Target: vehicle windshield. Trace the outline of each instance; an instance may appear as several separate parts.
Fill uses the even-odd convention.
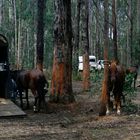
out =
[[[95,59],[91,59],[88,61],[92,62],[95,62]]]

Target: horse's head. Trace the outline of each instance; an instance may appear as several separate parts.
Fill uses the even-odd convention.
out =
[[[117,76],[117,65],[116,61],[112,61],[109,68],[110,74],[110,79],[112,83],[113,81],[113,84],[116,80]]]

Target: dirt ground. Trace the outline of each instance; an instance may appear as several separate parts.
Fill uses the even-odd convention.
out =
[[[137,88],[138,95],[132,101],[136,108],[129,109],[129,112],[122,108],[122,113],[119,117],[113,110],[109,116],[100,117],[98,116],[99,110],[99,99],[100,93],[99,93],[101,89],[98,88],[96,93],[91,94],[92,91],[85,93],[82,92],[82,88],[81,82],[74,82],[73,85],[75,94],[76,102],[67,106],[61,105],[56,106],[54,103],[50,108],[48,103],[48,105],[50,112],[46,114],[43,110],[39,113],[33,113],[32,106],[32,97],[30,97],[30,101],[31,105],[30,109],[26,110],[27,116],[22,118],[10,118],[0,119],[0,140],[140,140],[140,89]]]

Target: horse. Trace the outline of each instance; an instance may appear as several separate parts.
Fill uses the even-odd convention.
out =
[[[16,70],[11,72],[12,77],[15,81],[17,85],[18,93],[19,91],[20,101],[20,105],[22,109],[23,107],[23,99],[22,94],[23,90],[25,92],[25,96],[27,103],[27,108],[29,108],[28,91],[28,89],[30,89],[35,98],[34,104],[33,108],[34,112],[39,112],[40,110],[41,103],[42,101],[45,105],[45,94],[47,91],[47,87],[48,89],[49,84],[44,75],[42,71],[38,69],[35,69],[31,70]]]
[[[121,97],[125,98],[124,97],[123,92],[123,88],[125,80],[125,71],[124,69],[117,61],[113,60],[110,64],[108,74],[108,90],[107,94],[108,98],[106,99],[108,99],[106,109],[106,114],[109,114],[110,113],[109,109],[110,101],[110,93],[112,92],[114,97],[113,108],[117,110],[117,114],[120,115],[121,111],[120,112],[121,104]]]
[[[131,67],[130,67],[126,69],[126,74],[128,74],[126,75],[131,74],[133,79],[132,80],[131,85],[133,81],[134,85],[133,86],[135,90],[136,86],[136,82],[138,74],[138,65],[136,65]]]

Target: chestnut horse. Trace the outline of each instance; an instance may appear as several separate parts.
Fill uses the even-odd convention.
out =
[[[132,81],[134,84],[133,88],[134,87],[135,90],[136,86],[136,82],[138,74],[138,65],[135,66],[133,66],[126,69],[126,74],[131,74],[133,78],[133,81]]]
[[[29,106],[28,93],[28,89],[30,89],[35,98],[34,107],[33,106],[34,112],[35,112],[40,110],[40,106],[42,101],[45,105],[46,104],[45,101],[45,95],[46,89],[44,88],[48,88],[49,85],[42,71],[38,69],[34,69],[32,70],[27,71],[23,70],[19,70],[13,71],[11,73],[12,77],[15,81],[16,82],[19,93],[21,105],[22,109],[23,107],[23,101],[22,92],[25,91],[25,96],[27,103],[27,109]]]
[[[108,76],[108,93],[107,95],[108,97],[106,114],[109,114],[110,97],[110,92],[112,92],[114,97],[113,108],[116,109],[117,109],[117,114],[120,114],[121,102],[121,97],[124,97],[122,91],[123,91],[123,87],[125,80],[125,72],[123,67],[116,61],[112,61],[109,67]]]

